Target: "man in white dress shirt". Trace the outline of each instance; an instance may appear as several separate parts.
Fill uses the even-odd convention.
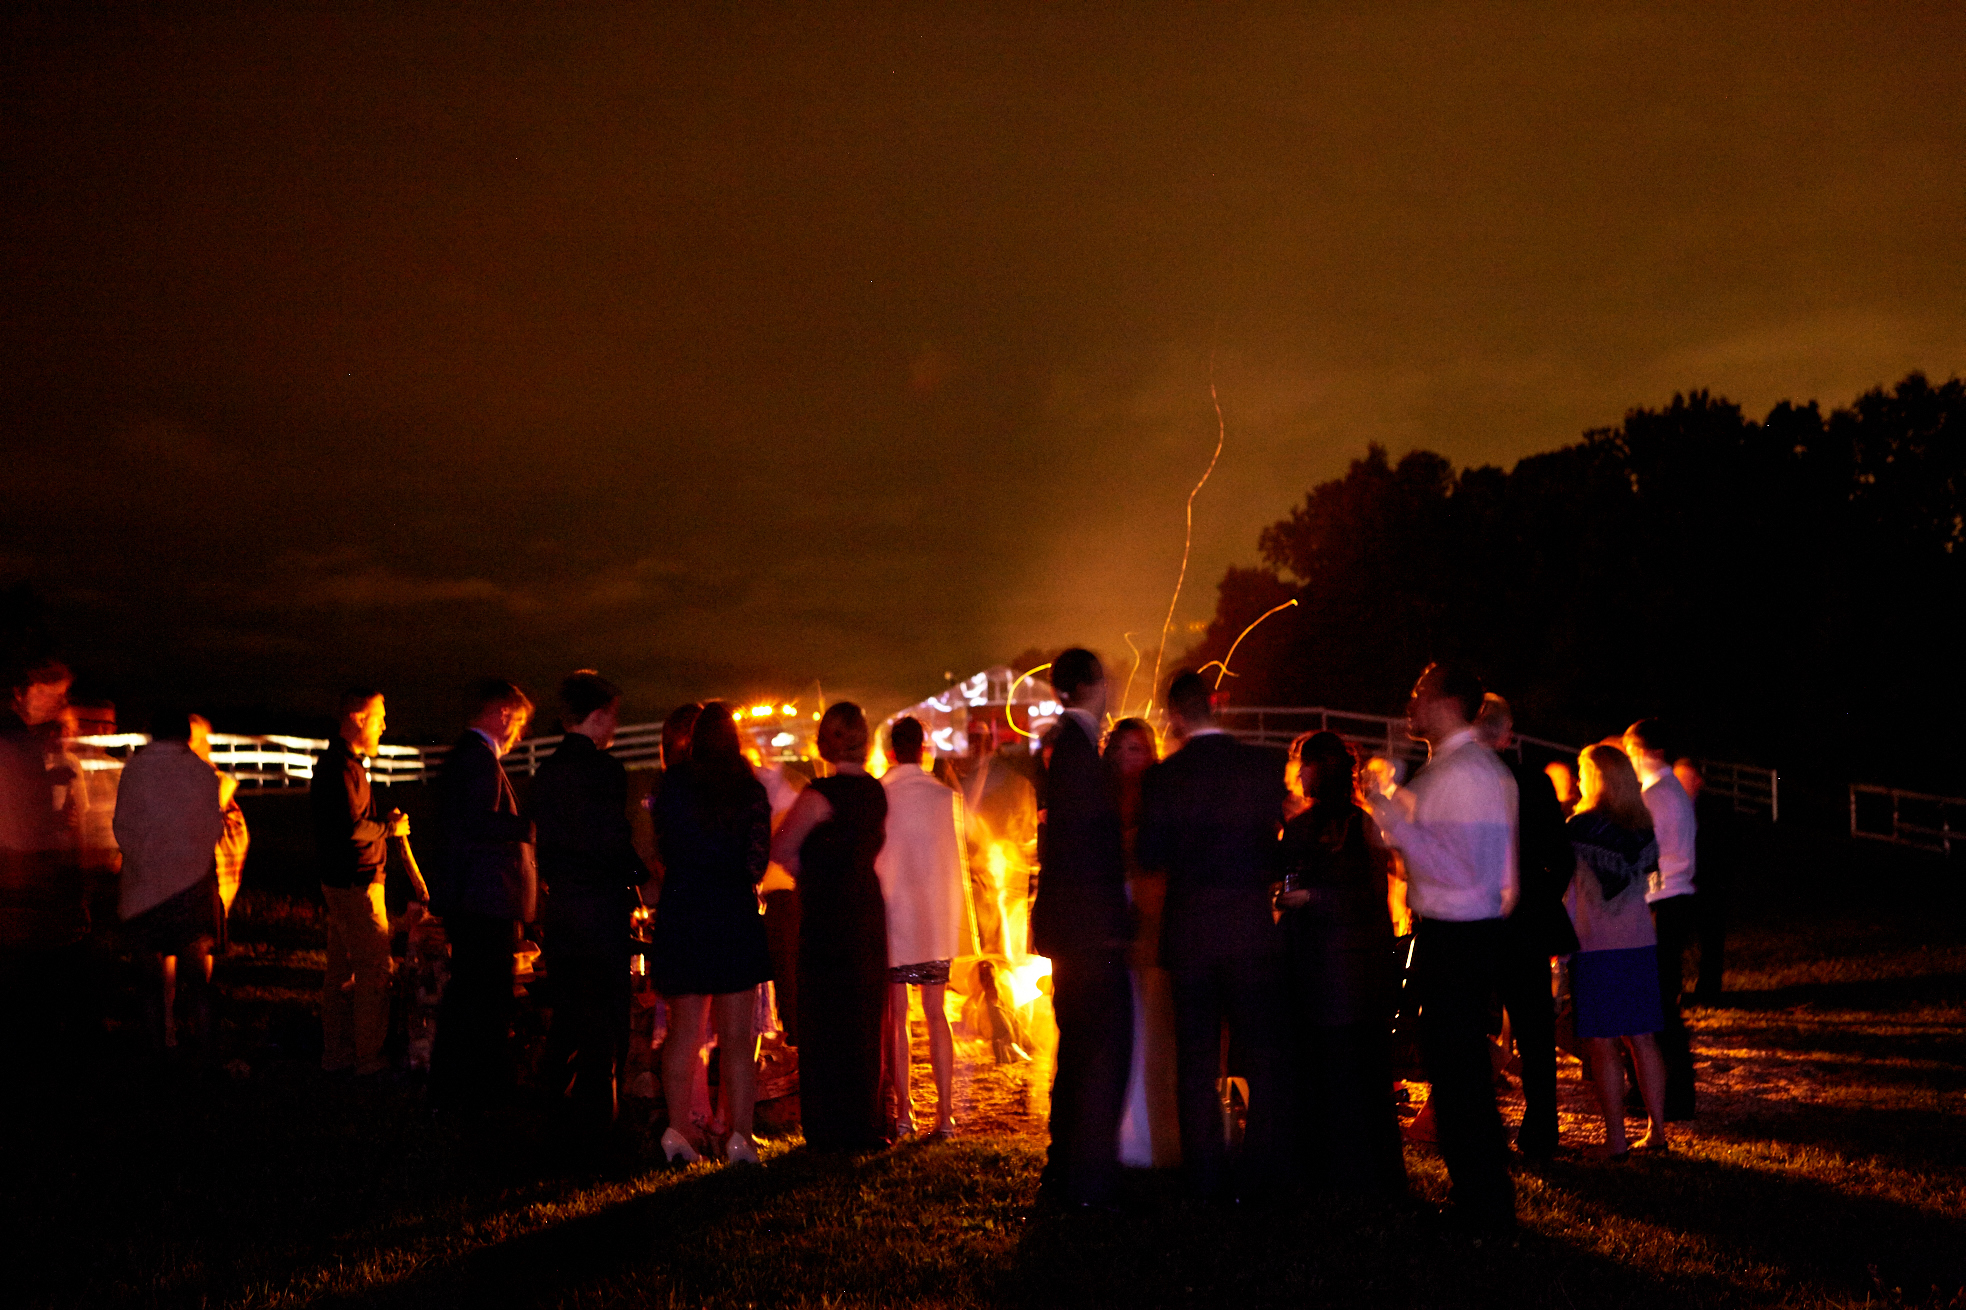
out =
[[[1695,1118],[1695,1084],[1689,1037],[1680,1012],[1684,953],[1697,932],[1696,893],[1696,850],[1697,824],[1694,803],[1672,771],[1670,745],[1658,720],[1647,718],[1630,725],[1623,738],[1624,749],[1640,779],[1643,800],[1652,819],[1658,845],[1659,867],[1649,877],[1646,895],[1656,931],[1660,994],[1664,1025],[1657,1040],[1666,1068],[1666,1118],[1669,1123]]]
[[[1408,881],[1408,904],[1417,916],[1413,979],[1420,1007],[1420,1036],[1441,1153],[1450,1175],[1452,1214],[1481,1230],[1506,1229],[1515,1223],[1506,1134],[1494,1097],[1486,1024],[1503,944],[1504,920],[1515,903],[1518,791],[1509,769],[1478,737],[1473,725],[1486,691],[1478,678],[1464,670],[1436,663],[1422,673],[1408,705],[1409,734],[1429,744],[1430,760],[1405,788],[1388,785],[1366,799],[1387,843],[1402,852]]]

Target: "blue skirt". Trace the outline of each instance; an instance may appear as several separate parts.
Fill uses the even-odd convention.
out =
[[[1655,946],[1633,948],[1580,952],[1571,958],[1571,980],[1577,1033],[1580,1038],[1612,1038],[1657,1033],[1664,1027]]]

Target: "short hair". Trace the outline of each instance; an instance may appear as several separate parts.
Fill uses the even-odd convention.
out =
[[[1649,754],[1658,753],[1670,760],[1676,752],[1677,742],[1657,717],[1645,717],[1632,724],[1623,735],[1637,742],[1642,752]]]
[[[530,715],[534,706],[524,691],[511,681],[499,678],[482,678],[473,682],[466,692],[470,718],[474,719],[494,708],[512,707],[521,709]]]
[[[1176,674],[1167,688],[1165,701],[1168,708],[1190,722],[1212,719],[1214,714],[1211,690],[1205,678],[1195,670],[1185,670]]]
[[[1432,694],[1456,701],[1460,706],[1463,718],[1471,724],[1477,720],[1487,691],[1480,677],[1465,667],[1453,663],[1433,662],[1423,671],[1415,689],[1431,682]]]
[[[856,703],[841,701],[825,710],[817,731],[817,745],[821,757],[830,763],[864,763],[868,747],[868,726],[864,713]]]
[[[17,668],[12,686],[15,691],[24,690],[36,685],[50,685],[73,682],[73,675],[68,666],[60,660],[52,657],[43,657],[25,662]]]
[[[912,716],[903,716],[890,726],[890,756],[895,763],[917,763],[921,758],[925,737],[924,728],[920,721]]]
[[[594,713],[619,702],[622,696],[621,689],[591,669],[581,669],[567,676],[560,684],[559,697],[568,714],[567,722],[570,726],[584,721]]]
[[[157,710],[152,716],[151,738],[155,741],[188,742],[192,735],[192,713],[180,706],[173,706]]]
[[[382,691],[369,686],[356,685],[348,687],[341,692],[338,701],[338,713],[344,717],[355,715],[364,711],[370,702],[383,695]]]
[[[1495,693],[1487,692],[1484,696],[1474,722],[1477,729],[1477,735],[1487,744],[1492,746],[1504,733],[1503,724],[1512,729],[1514,723],[1512,709],[1506,699]]]
[[[1082,689],[1104,680],[1103,668],[1097,656],[1087,649],[1074,647],[1063,651],[1054,659],[1050,673],[1050,684],[1060,696],[1068,700],[1076,700]]]

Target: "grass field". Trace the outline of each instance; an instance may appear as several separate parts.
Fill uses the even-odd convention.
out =
[[[1518,1173],[1521,1236],[1479,1247],[1440,1228],[1426,1204],[1445,1190],[1438,1161],[1411,1148],[1412,1201],[1371,1207],[1329,1199],[1249,1214],[1188,1209],[1165,1180],[1142,1174],[1122,1215],[1091,1217],[1038,1214],[1029,1206],[1045,1140],[1018,1072],[967,1067],[960,1088],[969,1137],[848,1160],[813,1157],[794,1139],[769,1143],[766,1169],[661,1171],[646,1141],[599,1162],[575,1155],[524,1109],[471,1139],[430,1124],[416,1086],[325,1081],[312,1067],[320,927],[308,906],[264,899],[241,917],[235,951],[223,964],[230,1073],[160,1070],[116,1044],[55,1115],[17,1116],[6,1149],[11,1304],[208,1306],[1258,1304],[1597,1306],[1705,1305],[1966,1305],[1966,938],[1953,871],[1937,860],[1895,859],[1834,844],[1770,864],[1733,939],[1726,1006],[1695,1012],[1703,1112],[1667,1157],[1598,1165],[1578,1151]],[[1567,1142],[1597,1140],[1574,1063],[1563,1071]]]

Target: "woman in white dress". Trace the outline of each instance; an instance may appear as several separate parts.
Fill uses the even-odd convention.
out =
[[[1134,1035],[1132,1061],[1120,1132],[1120,1162],[1128,1167],[1169,1167],[1180,1164],[1180,1150],[1176,1095],[1171,980],[1159,961],[1161,920],[1166,891],[1166,875],[1142,871],[1134,856],[1142,775],[1159,757],[1157,736],[1145,719],[1129,718],[1117,723],[1108,735],[1102,758],[1117,793],[1122,817],[1129,899],[1136,913],[1137,929],[1130,956],[1134,1004]]]
[[[904,716],[890,729],[890,767],[880,780],[887,797],[886,836],[874,865],[886,911],[890,992],[886,1030],[887,1070],[895,1104],[889,1133],[896,1138],[915,1132],[910,1091],[909,987],[919,986],[929,1035],[930,1060],[937,1091],[937,1115],[932,1140],[946,1140],[954,1134],[953,1099],[954,1041],[944,1005],[951,964],[959,953],[965,873],[961,795],[922,768],[924,733],[919,720]]]

